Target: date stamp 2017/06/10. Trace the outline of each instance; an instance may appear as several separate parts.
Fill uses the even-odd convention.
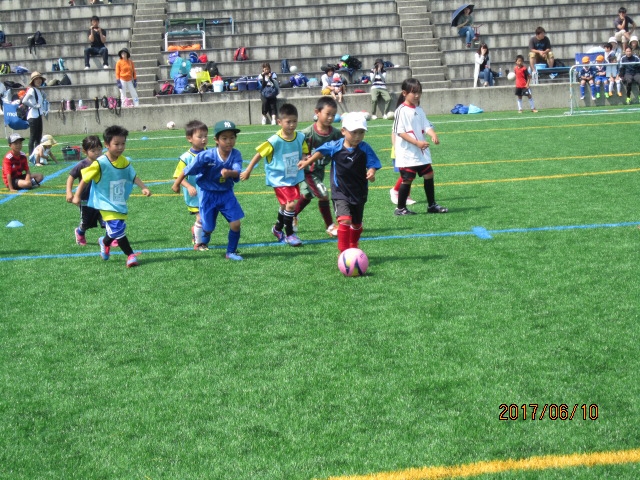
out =
[[[571,407],[566,404],[503,404],[499,404],[499,420],[504,421],[527,420],[542,420],[546,419],[553,420],[590,420],[594,421],[598,419],[599,411],[597,404],[583,405],[575,404]]]

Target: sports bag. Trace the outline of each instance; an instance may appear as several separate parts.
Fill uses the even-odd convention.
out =
[[[246,52],[246,48],[244,47],[240,47],[235,50],[234,55],[234,61],[244,61],[248,60],[248,56]]]
[[[168,81],[166,81],[162,86],[160,90],[157,94],[158,95],[169,95],[174,93],[174,86]]]
[[[182,76],[177,76],[174,80],[174,92],[177,94],[181,94],[189,83],[189,77],[185,75],[180,75]]]
[[[262,96],[268,99],[271,99],[276,98],[279,92],[277,88],[278,87],[268,85],[262,88],[261,92]]]
[[[215,61],[207,61],[205,66],[205,70],[209,72],[210,78],[212,79],[215,77],[220,75],[218,67]]]

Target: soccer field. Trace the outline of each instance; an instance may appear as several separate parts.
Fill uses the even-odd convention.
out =
[[[365,277],[345,278],[338,270],[336,241],[328,237],[315,200],[300,216],[301,249],[277,243],[270,231],[278,210],[273,191],[265,186],[262,164],[235,191],[245,212],[239,249],[245,261],[232,263],[224,258],[228,228],[221,217],[207,252],[193,251],[190,229],[193,222],[181,196],[170,191],[178,156],[189,147],[181,131],[133,132],[125,153],[153,194],[146,199],[136,187],[129,201],[128,236],[141,265],[129,270],[117,248],[106,263],[98,255],[99,228],[87,231],[87,247],[76,246],[73,233],[79,219],[78,208],[65,202],[65,184],[72,162],[61,162],[38,169],[46,175],[42,188],[16,195],[0,190],[2,313],[0,317],[0,479],[68,478],[197,479],[280,479],[377,478],[381,480],[471,477],[486,479],[561,479],[640,478],[640,325],[638,266],[640,211],[640,112],[621,111],[567,117],[562,111],[432,116],[441,144],[432,146],[437,201],[450,213],[428,216],[421,181],[414,182],[415,216],[395,218],[388,191],[397,178],[389,160],[391,121],[372,121],[365,140],[375,148],[383,165],[370,189],[360,246],[370,258]],[[237,147],[247,162],[275,126],[240,126]],[[83,136],[58,138],[57,157],[65,144],[79,145]],[[25,226],[3,228],[15,219]]]

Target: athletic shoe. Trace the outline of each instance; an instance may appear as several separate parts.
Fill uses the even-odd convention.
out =
[[[109,69],[109,66],[107,65],[103,65],[103,69]]]
[[[298,217],[296,216],[294,216],[292,223],[293,232],[296,233],[298,232]]]
[[[286,243],[293,247],[297,247],[302,245],[302,242],[296,234],[291,234],[293,235],[286,236],[285,239],[285,243]]]
[[[398,216],[415,215],[416,215],[416,212],[411,211],[406,208],[401,208],[403,209],[397,208],[394,211],[394,215]]]
[[[584,100],[585,96],[584,98],[584,95],[580,97],[580,100]]]
[[[333,223],[326,229],[326,233],[330,236],[335,237],[337,237],[338,233],[338,226]]]
[[[538,110],[536,109],[532,109],[531,112],[534,113],[538,113]]]
[[[276,119],[277,118],[273,117],[272,116],[271,125],[276,125],[277,121],[276,123]]]
[[[591,97],[592,101],[595,101],[596,99],[597,98],[593,96]]]
[[[230,260],[238,261],[242,261],[244,259],[236,252],[227,252],[226,254],[226,258]]]
[[[627,105],[630,105],[631,101],[630,97],[627,97],[626,102]]]
[[[85,66],[84,69],[84,70],[88,70],[91,68],[89,66]]]
[[[521,114],[523,113],[521,108],[520,110],[519,108],[518,113]]]
[[[396,205],[397,205],[398,201],[398,191],[394,190],[396,189],[391,188],[389,194],[390,192],[390,198],[392,203]]]
[[[379,118],[375,115],[371,115],[370,121],[371,120],[376,120]]]
[[[74,230],[75,234],[76,243],[79,245],[84,246],[87,244],[85,235],[83,235],[79,234],[79,229],[77,228]]]
[[[267,124],[267,120],[264,116],[262,119],[262,125],[266,125]]]
[[[447,213],[448,209],[439,205],[435,202],[434,204],[428,207],[427,212],[428,213]]]
[[[272,226],[272,231],[273,235],[277,238],[278,242],[283,243],[285,240],[285,236],[284,232],[280,230],[276,230],[275,225],[273,228]]]
[[[127,268],[138,266],[138,264],[136,254],[132,254],[128,256],[126,264]]]
[[[192,244],[195,245],[196,243],[195,226],[193,226],[191,227],[192,239]]]
[[[607,93],[604,94],[605,98],[609,98],[610,95]]]
[[[597,93],[595,98],[598,99],[600,98],[600,93]]]
[[[417,202],[410,197],[408,197],[406,201],[406,205],[413,205],[417,203]]]
[[[550,79],[554,79],[556,78],[558,74],[556,73],[552,73],[549,75]]]
[[[108,260],[110,256],[110,247],[105,245],[104,242],[104,237],[99,237],[98,241],[100,248],[100,255],[103,260]]]
[[[622,97],[623,96],[621,92],[618,92],[618,97]]]
[[[208,251],[209,249],[207,244],[206,243],[202,243],[194,246],[194,250],[201,251]]]

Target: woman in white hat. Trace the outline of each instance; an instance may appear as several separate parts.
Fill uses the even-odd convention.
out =
[[[34,70],[30,77],[29,87],[21,102],[29,107],[27,118],[30,132],[29,137],[29,146],[28,153],[31,154],[42,137],[43,131],[42,110],[44,102],[46,98],[44,94],[40,89],[46,79],[38,72]]]

